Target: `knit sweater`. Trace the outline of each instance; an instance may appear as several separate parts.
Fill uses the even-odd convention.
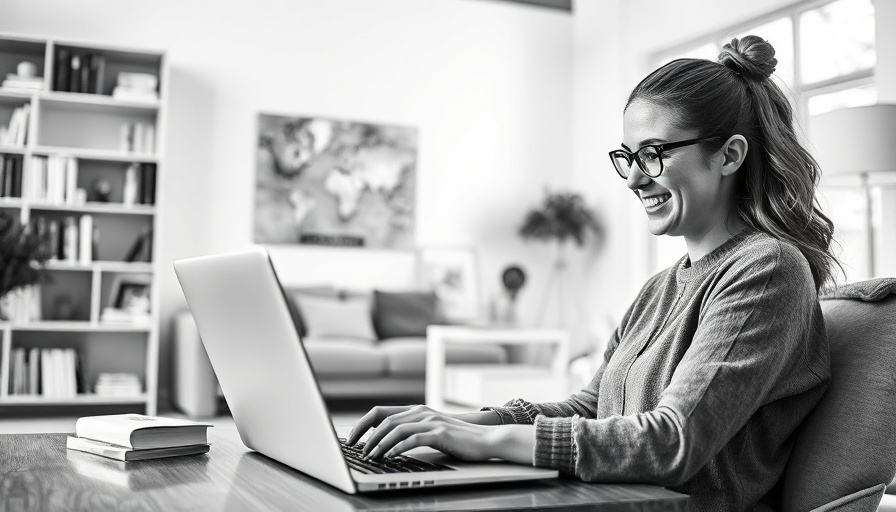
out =
[[[648,280],[609,341],[602,365],[588,386],[564,402],[533,404],[519,398],[493,409],[505,424],[535,424],[536,440],[533,460],[536,466],[554,468],[592,482],[633,482],[658,484],[690,495],[695,511],[772,510],[779,508],[779,482],[793,445],[793,433],[821,397],[830,378],[829,352],[822,315],[808,262],[793,245],[756,231],[739,233],[695,263],[685,256],[679,263]]]

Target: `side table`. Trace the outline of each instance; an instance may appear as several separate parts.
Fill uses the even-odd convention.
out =
[[[524,328],[500,328],[432,325],[427,328],[425,401],[428,407],[443,410],[458,406],[467,409],[491,405],[500,405],[513,398],[519,397],[535,402],[564,400],[567,392],[567,372],[569,349],[569,335],[567,331],[558,329]],[[446,364],[446,344],[478,344],[482,343],[523,346],[544,346],[549,349],[538,352],[551,354],[547,360],[529,364],[515,363],[502,365]]]

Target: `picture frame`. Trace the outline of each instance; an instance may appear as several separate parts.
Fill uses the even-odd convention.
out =
[[[125,312],[135,315],[149,315],[151,312],[151,278],[148,276],[136,275],[119,275],[114,279],[109,297],[108,308]]]
[[[475,250],[469,247],[429,247],[419,249],[417,253],[417,263],[420,285],[424,289],[433,291],[439,299],[440,308],[444,317],[451,321],[471,321],[480,318],[480,298],[477,256]]]

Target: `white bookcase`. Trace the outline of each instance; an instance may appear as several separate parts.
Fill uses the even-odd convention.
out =
[[[22,323],[0,321],[0,413],[12,406],[52,406],[77,416],[77,408],[113,405],[155,415],[157,408],[159,326],[158,253],[160,184],[165,178],[164,151],[167,90],[167,72],[164,52],[119,47],[96,43],[0,33],[0,83],[23,61],[34,62],[44,80],[41,90],[23,91],[0,87],[0,126],[8,126],[13,110],[28,104],[31,111],[25,144],[12,147],[0,145],[0,155],[21,155],[27,173],[32,157],[60,155],[77,159],[79,188],[88,190],[100,177],[112,185],[108,201],[72,204],[13,197],[0,197],[0,209],[17,214],[23,225],[44,216],[46,222],[90,214],[99,234],[93,261],[74,263],[54,261],[45,266],[51,280],[41,285],[41,319]],[[80,353],[85,392],[70,399],[13,393],[11,353],[16,348],[74,348]],[[100,320],[103,308],[111,303],[114,283],[123,278],[142,279],[150,284],[150,322],[109,324]],[[56,89],[57,57],[66,51],[70,54],[92,54],[104,57],[102,79],[90,93],[61,92]],[[134,164],[155,164],[155,191],[150,204],[125,205],[122,198],[127,166]],[[149,73],[158,77],[158,101],[120,100],[111,96],[119,72]],[[136,373],[141,381],[142,393],[130,396],[101,396],[93,392],[99,373]],[[121,149],[121,126],[129,122],[155,127],[155,150],[135,153]],[[129,247],[147,227],[152,229],[150,261],[133,262],[124,261]],[[66,319],[55,318],[59,299],[68,303]]]

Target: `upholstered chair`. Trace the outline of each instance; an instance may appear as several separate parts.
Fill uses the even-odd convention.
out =
[[[797,432],[796,443],[782,481],[782,509],[786,511],[804,511],[875,512],[886,487],[896,472],[896,279],[887,277],[843,286],[821,298],[831,352],[831,382],[824,396]]]

